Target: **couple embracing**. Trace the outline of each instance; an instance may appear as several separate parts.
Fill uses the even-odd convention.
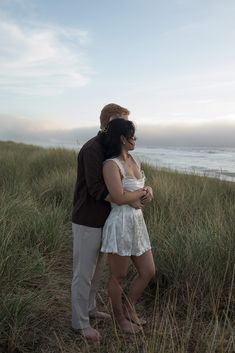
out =
[[[115,104],[108,104],[102,109],[100,117],[101,131],[84,145],[78,154],[77,169],[77,178],[74,195],[72,222],[73,236],[73,275],[71,293],[72,291],[72,328],[77,330],[87,339],[98,342],[101,338],[99,331],[93,328],[90,323],[90,319],[94,318],[107,319],[111,318],[109,314],[97,310],[96,303],[96,295],[102,270],[102,260],[106,252],[110,271],[110,277],[108,285],[108,290],[114,316],[119,328],[124,332],[131,333],[138,333],[146,322],[143,318],[139,318],[135,309],[135,304],[150,281],[155,275],[155,268],[148,234],[144,220],[142,210],[144,204],[151,201],[153,196],[151,187],[144,185],[145,178],[138,162],[129,152],[135,149],[135,126],[128,118],[130,113],[127,109]],[[130,260],[137,270],[137,274],[130,286],[128,293],[124,296],[122,286],[127,274]]]

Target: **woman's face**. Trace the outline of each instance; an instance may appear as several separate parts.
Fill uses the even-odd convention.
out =
[[[135,135],[133,136],[132,137],[128,139],[124,137],[124,141],[122,142],[124,142],[123,146],[126,151],[134,150],[135,149],[136,139],[137,139]]]

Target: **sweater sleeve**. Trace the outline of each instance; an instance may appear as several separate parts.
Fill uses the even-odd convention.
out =
[[[103,154],[98,151],[92,148],[88,148],[83,151],[84,165],[85,179],[89,194],[95,199],[98,200],[104,200],[108,194],[109,193],[104,181],[102,172],[103,164]]]

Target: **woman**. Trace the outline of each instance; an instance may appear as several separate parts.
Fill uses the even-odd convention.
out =
[[[155,268],[148,234],[141,209],[136,209],[128,205],[146,196],[147,191],[144,187],[145,178],[141,170],[139,165],[129,152],[135,148],[135,128],[133,122],[123,119],[115,119],[109,123],[106,129],[101,133],[101,140],[105,148],[106,158],[103,167],[103,176],[112,200],[112,210],[104,226],[101,252],[108,253],[108,261],[111,271],[111,275],[108,286],[109,294],[111,299],[114,316],[120,328],[125,332],[135,333],[141,331],[141,324],[145,324],[144,320],[139,319],[135,310],[135,305],[138,299],[148,284],[155,274]],[[122,285],[123,281],[126,277],[130,260],[132,261],[137,271],[137,275],[131,284],[125,301],[123,304],[122,295],[123,294]]]

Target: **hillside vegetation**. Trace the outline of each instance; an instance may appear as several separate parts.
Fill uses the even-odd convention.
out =
[[[235,184],[210,178],[184,174],[143,165],[147,180],[154,190],[154,201],[145,207],[144,213],[152,244],[157,270],[157,278],[146,290],[139,305],[139,309],[149,322],[144,332],[136,337],[123,335],[117,329],[114,323],[95,322],[104,337],[100,347],[90,346],[70,329],[70,290],[72,263],[71,215],[73,190],[76,177],[76,152],[63,149],[46,149],[30,145],[18,144],[11,142],[0,142],[0,346],[0,352],[9,353],[105,352],[194,353],[235,353]],[[106,266],[98,299],[100,307],[105,310],[110,310],[106,289],[108,272]],[[130,270],[128,281],[133,277],[134,271]]]

